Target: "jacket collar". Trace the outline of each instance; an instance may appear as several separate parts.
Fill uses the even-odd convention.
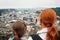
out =
[[[43,28],[43,29],[37,32],[37,34],[40,33],[46,33],[47,32],[47,28]]]

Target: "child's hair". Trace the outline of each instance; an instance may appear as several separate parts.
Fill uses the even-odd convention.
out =
[[[40,19],[40,23],[43,23],[45,26],[46,28],[47,26],[48,30],[46,37],[46,40],[58,40],[58,32],[57,28],[54,24],[56,21],[57,17],[56,12],[52,9],[46,9],[42,11],[41,12],[39,17]]]
[[[25,22],[21,21],[18,21],[14,23],[12,27],[13,31],[17,33],[18,34],[14,34],[17,36],[19,36],[14,38],[16,40],[21,40],[21,38],[25,33],[27,28]]]

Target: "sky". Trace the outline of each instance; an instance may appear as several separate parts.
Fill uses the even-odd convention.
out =
[[[60,0],[56,1],[58,0],[0,0],[0,9],[3,8],[34,8],[43,7],[47,8],[54,7],[59,7],[60,5]]]
[[[56,5],[60,7],[60,0],[54,0],[56,1]]]

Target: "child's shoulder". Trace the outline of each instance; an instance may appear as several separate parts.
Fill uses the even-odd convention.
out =
[[[15,37],[11,37],[7,40],[13,40],[14,38]]]

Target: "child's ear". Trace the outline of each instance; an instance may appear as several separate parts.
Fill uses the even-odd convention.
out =
[[[13,35],[17,34],[13,29]]]
[[[15,32],[14,30],[14,34],[18,34]]]

